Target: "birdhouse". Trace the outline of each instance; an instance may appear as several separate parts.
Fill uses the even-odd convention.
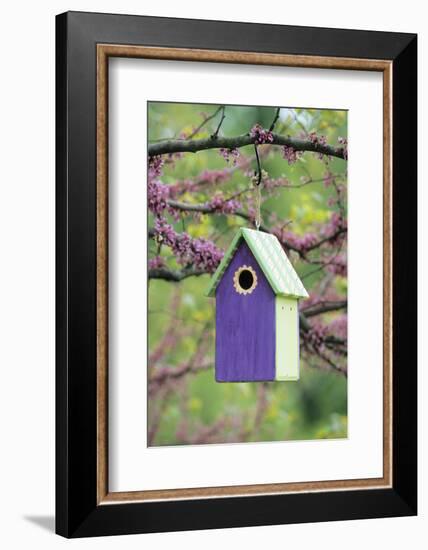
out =
[[[293,381],[299,379],[299,323],[298,300],[309,296],[277,238],[273,235],[242,227],[233,240],[223,259],[213,276],[206,295],[216,298],[216,344],[215,373],[217,382]]]

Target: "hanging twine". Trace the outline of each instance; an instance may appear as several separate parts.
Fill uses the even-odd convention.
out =
[[[259,230],[261,223],[261,184],[257,184],[255,189],[256,193],[256,198],[255,203],[256,201],[256,207],[255,224],[257,231]]]
[[[259,181],[259,177],[256,173],[251,179],[255,194],[255,208],[254,225],[258,231],[262,223],[261,212],[261,195],[262,181],[260,177],[260,184]],[[266,173],[263,169],[263,177],[266,177]]]
[[[256,143],[254,143],[255,154],[256,158],[257,166],[257,170],[254,175],[252,179],[255,189],[256,193],[255,198],[256,208],[255,221],[255,225],[258,232],[261,224],[261,188],[263,176],[264,176],[258,152],[258,148]]]

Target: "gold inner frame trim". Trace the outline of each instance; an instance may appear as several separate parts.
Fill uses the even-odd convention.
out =
[[[392,61],[263,53],[137,46],[114,44],[97,44],[97,254],[97,504],[102,505],[116,503],[207,498],[217,498],[286,493],[368,489],[392,487],[392,266],[392,68]],[[351,70],[376,71],[383,73],[383,248],[384,252],[383,271],[383,476],[379,478],[283,483],[159,490],[143,490],[123,492],[109,492],[108,483],[108,61],[109,57],[119,57],[264,65]]]

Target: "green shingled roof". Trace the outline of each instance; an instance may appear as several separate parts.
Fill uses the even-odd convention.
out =
[[[241,228],[235,236],[224,256],[216,271],[212,277],[210,285],[207,291],[207,296],[215,296],[216,289],[225,271],[241,243],[243,238],[254,256],[267,279],[275,294],[285,296],[292,296],[296,298],[307,298],[308,294],[292,265],[288,259],[278,239],[273,235],[267,233],[246,228]]]

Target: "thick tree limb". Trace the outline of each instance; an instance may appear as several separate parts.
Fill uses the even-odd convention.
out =
[[[191,276],[199,276],[207,273],[208,272],[198,270],[193,268],[185,268],[181,270],[170,270],[166,268],[152,268],[154,269],[149,269],[148,274],[149,279],[162,279],[168,281],[175,282],[179,282],[184,279]]]
[[[304,314],[307,318],[325,313],[339,310],[347,308],[347,300],[343,300],[341,301],[328,301],[320,302],[314,305],[302,310]]]
[[[167,140],[149,144],[148,149],[148,153],[150,157],[165,154],[169,154],[185,152],[191,152],[195,153],[199,151],[219,148],[234,149],[255,143],[255,138],[247,134],[234,137],[226,137],[212,136],[208,138],[194,140],[190,139],[176,140]],[[336,147],[328,145],[323,145],[317,142],[315,143],[309,139],[305,140],[277,134],[273,134],[273,140],[272,145],[279,145],[291,147],[297,151],[306,151],[318,153],[343,159],[345,159],[345,150],[342,146]]]
[[[199,203],[187,203],[169,199],[167,202],[168,206],[183,211],[193,212],[197,212],[206,214],[215,213],[215,209],[207,204]]]

